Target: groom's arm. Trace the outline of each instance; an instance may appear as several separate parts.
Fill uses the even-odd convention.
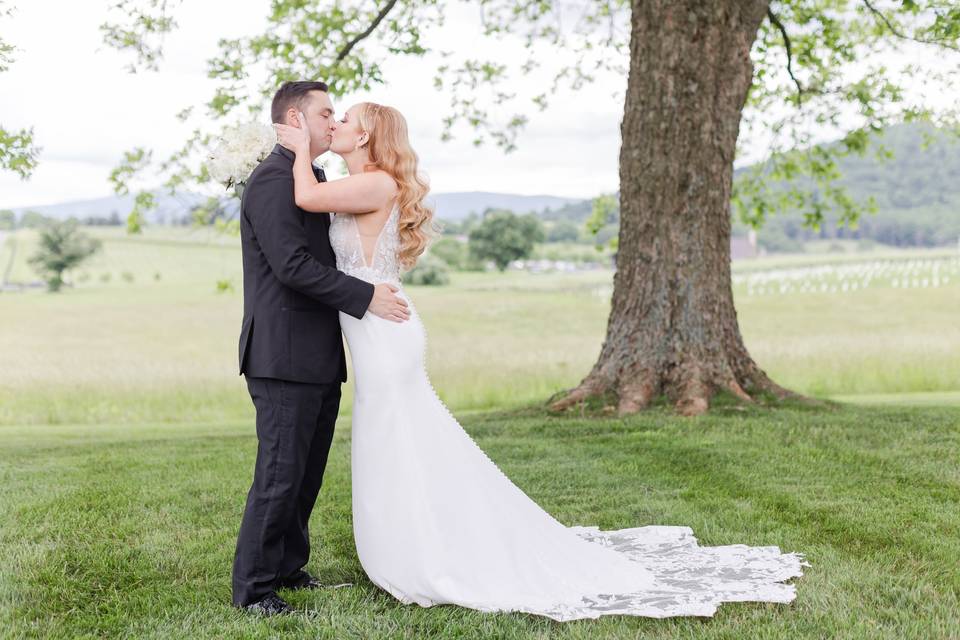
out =
[[[347,275],[334,268],[322,265],[309,253],[304,230],[295,212],[292,174],[265,166],[248,186],[245,192],[244,214],[253,228],[256,239],[275,275],[281,283],[312,297],[325,304],[357,318],[363,317],[374,295],[374,285]]]

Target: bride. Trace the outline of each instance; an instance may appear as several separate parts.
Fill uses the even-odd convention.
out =
[[[795,596],[794,586],[783,582],[802,573],[803,557],[774,547],[723,546],[700,547],[688,526],[648,526],[612,531],[566,526],[553,518],[510,481],[464,431],[433,390],[425,368],[426,334],[417,310],[401,288],[398,294],[409,303],[410,320],[399,324],[368,313],[359,319],[340,312],[340,321],[352,358],[355,386],[352,420],[353,525],[358,558],[371,581],[403,603],[421,605],[454,604],[483,611],[521,611],[562,621],[616,614],[652,617],[713,616],[719,603],[737,601],[791,602]],[[339,270],[368,282],[401,285],[400,271],[411,268],[426,248],[433,213],[424,203],[428,185],[418,176],[418,159],[409,142],[405,118],[394,108],[367,102],[352,106],[332,127],[331,150],[345,160],[349,177],[319,184],[311,169],[310,135],[302,113],[299,128],[276,124],[279,143],[294,152],[295,201],[302,209],[315,212],[337,211],[329,231]]]

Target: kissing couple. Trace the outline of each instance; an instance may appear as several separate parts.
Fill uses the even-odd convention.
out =
[[[803,556],[773,547],[700,547],[689,527],[652,525],[609,531],[560,523],[511,482],[474,442],[438,398],[425,369],[426,334],[423,323],[400,278],[428,248],[435,213],[423,202],[428,192],[401,112],[369,101],[350,106],[338,120],[325,83],[304,81],[283,84],[273,98],[271,113],[279,143],[248,178],[241,205],[244,310],[238,357],[256,411],[257,457],[236,547],[232,581],[234,605],[266,616],[293,611],[277,592],[283,589],[318,589],[325,586],[305,569],[310,553],[309,521],[323,478],[346,374],[342,335],[347,338],[354,374],[351,444],[353,530],[358,558],[371,582],[404,604],[452,604],[487,612],[526,612],[562,621],[620,614],[645,617],[712,616],[720,603],[734,601],[791,602],[796,589],[785,580],[802,575]],[[350,175],[329,182],[312,161],[327,150],[342,157]]]

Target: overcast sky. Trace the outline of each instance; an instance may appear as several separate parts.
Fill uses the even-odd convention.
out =
[[[173,117],[186,106],[204,104],[216,86],[206,76],[206,60],[217,52],[217,40],[261,32],[270,0],[185,0],[175,13],[180,28],[167,38],[159,72],[129,73],[124,69],[133,57],[105,47],[98,26],[108,19],[109,0],[19,0],[14,16],[0,19],[4,38],[19,48],[10,70],[0,74],[1,123],[10,130],[34,125],[36,142],[43,147],[39,166],[26,183],[7,171],[0,174],[0,208],[40,205],[111,194],[107,176],[124,151],[138,145],[155,149],[160,157],[178,147],[187,137],[187,129]],[[492,144],[475,149],[466,133],[451,142],[440,143],[441,119],[447,112],[448,99],[431,88],[437,58],[396,58],[384,66],[389,84],[363,96],[348,96],[336,102],[338,113],[362,97],[398,107],[408,118],[413,142],[435,192],[485,191],[589,197],[616,189],[622,97],[625,77],[607,77],[579,92],[557,95],[548,111],[534,115],[519,141],[519,150],[506,156]],[[447,13],[447,24],[427,46],[453,48],[481,59],[495,47],[502,52],[505,46],[480,37],[475,8],[455,7]],[[514,86],[522,91],[525,80],[518,77]]]
[[[217,52],[217,40],[262,31],[270,1],[186,0],[176,13],[179,29],[167,39],[159,72],[128,73],[123,67],[133,58],[104,46],[98,28],[108,17],[107,0],[18,2],[13,16],[0,22],[5,38],[18,47],[14,64],[0,76],[1,123],[10,130],[34,125],[36,142],[43,147],[39,167],[26,183],[10,173],[0,173],[0,208],[47,204],[111,194],[107,176],[124,150],[139,144],[169,153],[186,139],[186,129],[173,117],[182,108],[207,101],[216,86],[206,76],[205,61]],[[518,151],[506,156],[491,144],[477,150],[465,133],[450,143],[440,142],[441,119],[447,112],[447,98],[431,88],[436,59],[401,59],[386,63],[389,86],[375,88],[368,98],[398,107],[408,118],[412,140],[435,192],[476,190],[586,197],[616,189],[621,104],[610,98],[626,81],[614,79],[580,94],[557,96],[556,106],[535,118],[521,138]],[[480,57],[488,46],[478,34],[475,9],[452,13],[437,46],[456,44]],[[335,103],[339,113],[361,96],[348,96]]]

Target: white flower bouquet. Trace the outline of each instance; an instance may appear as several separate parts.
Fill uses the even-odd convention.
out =
[[[242,194],[242,190],[251,172],[271,151],[277,140],[276,133],[272,127],[255,121],[225,128],[218,137],[218,144],[210,153],[206,165],[210,177],[223,185],[228,189],[233,188],[239,198]]]

